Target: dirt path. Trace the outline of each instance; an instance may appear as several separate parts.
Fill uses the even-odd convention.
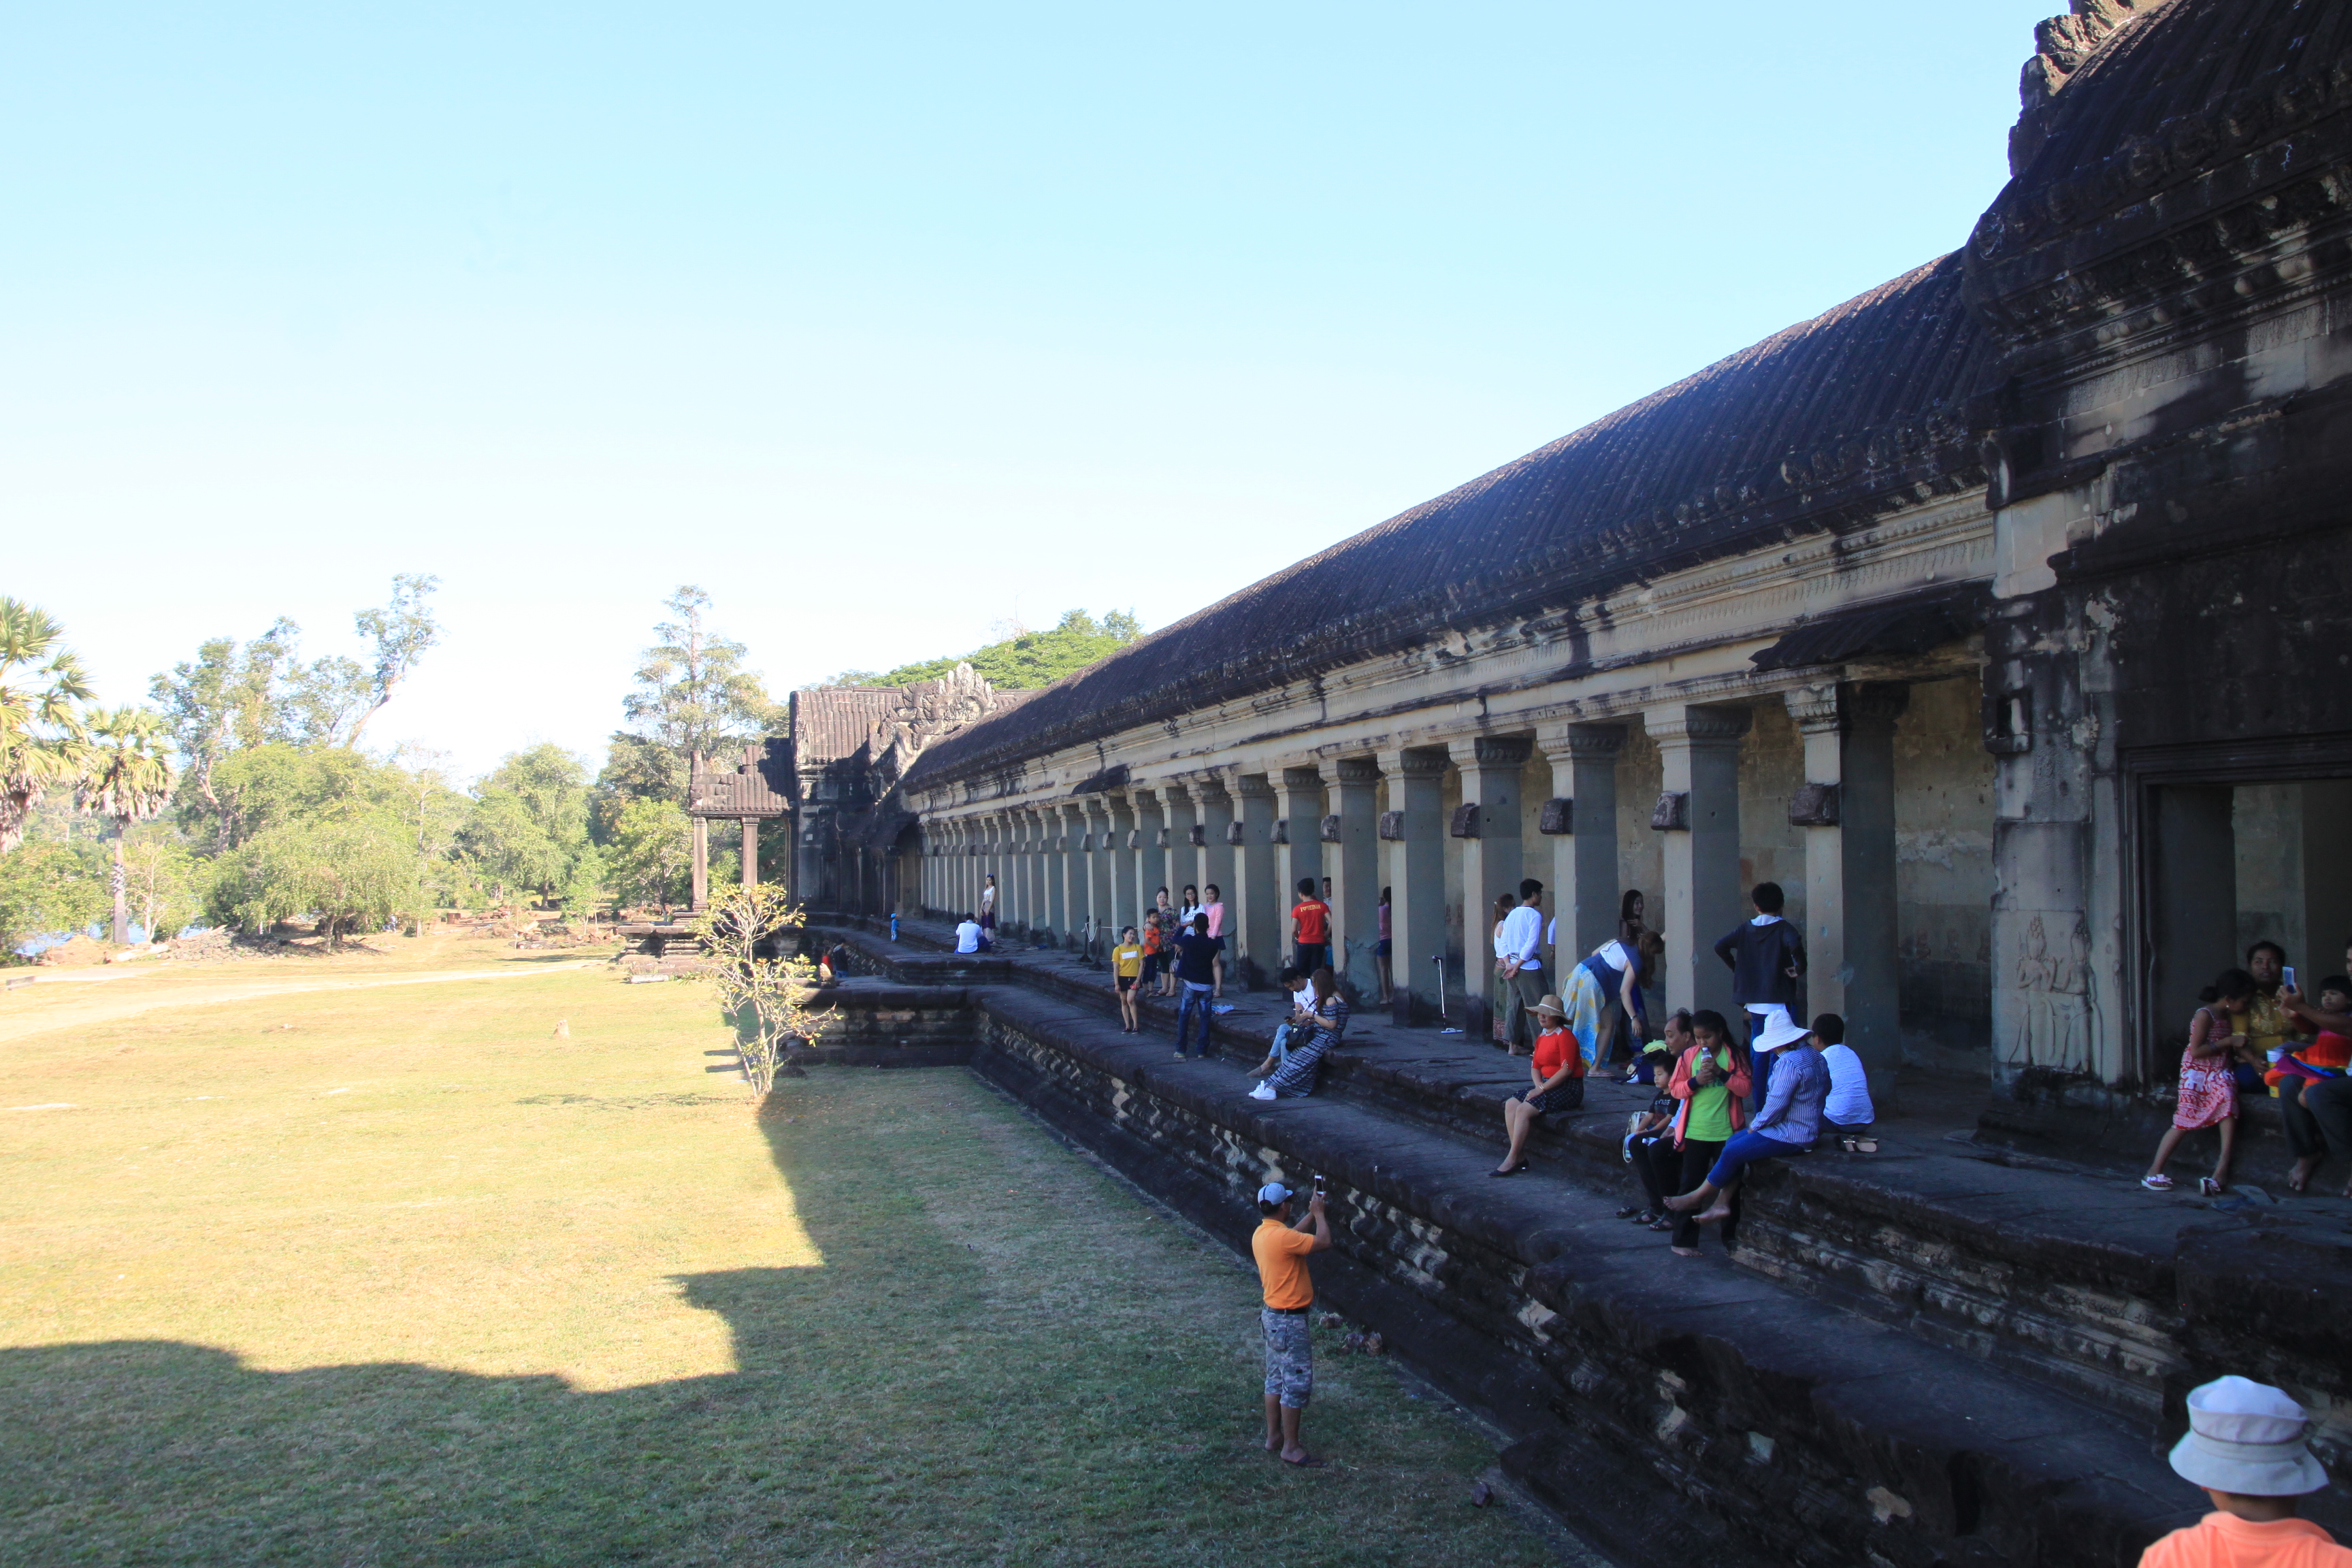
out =
[[[52,1005],[25,1005],[34,998],[20,991],[0,1005],[0,1042],[61,1029],[109,1022],[156,1009],[208,1005],[292,994],[457,982],[510,980],[603,966],[606,960],[570,961],[517,968],[439,971],[343,980],[321,979],[258,980],[177,986],[170,990],[132,995],[115,994],[111,984],[69,999],[58,997]]]

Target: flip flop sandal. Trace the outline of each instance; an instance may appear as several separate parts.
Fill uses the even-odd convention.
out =
[[[2222,1184],[2214,1177],[2207,1177],[2200,1179],[2199,1189],[2201,1195],[2215,1196],[2221,1195],[2224,1191]]]
[[[1878,1152],[1879,1146],[1878,1142],[1874,1138],[1863,1138],[1856,1141],[1857,1152],[1864,1154],[1874,1154]]]
[[[1310,1457],[1300,1460],[1291,1460],[1285,1458],[1282,1462],[1294,1468],[1327,1468],[1327,1461],[1318,1458]]]
[[[1852,1154],[1858,1152],[1858,1140],[1851,1135],[1840,1139],[1840,1144],[1843,1152]]]
[[[1666,1232],[1674,1229],[1674,1222],[1670,1216],[1663,1216],[1646,1226],[1646,1229],[1653,1232]]]
[[[1622,1219],[1633,1219],[1645,1213],[1643,1209],[1637,1205],[1629,1205],[1617,1210],[1615,1217]]]
[[[2175,1184],[2169,1176],[2160,1174],[2142,1177],[2139,1184],[2146,1189],[2158,1192],[2165,1192],[2172,1190]]]

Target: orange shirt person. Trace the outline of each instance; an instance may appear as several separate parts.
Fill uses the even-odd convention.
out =
[[[1297,882],[1298,899],[1291,912],[1294,929],[1295,965],[1302,974],[1311,976],[1316,970],[1330,965],[1330,908],[1317,893],[1314,878],[1303,878]]]
[[[2296,1499],[2330,1484],[2305,1441],[2309,1418],[2302,1407],[2281,1390],[2231,1374],[2196,1388],[2188,1396],[2190,1428],[2168,1456],[2175,1472],[2206,1490],[2217,1511],[2154,1542],[2142,1555],[2139,1568],[2352,1568],[2352,1551],[2336,1544],[2326,1530],[2297,1517]]]
[[[1266,1450],[1278,1453],[1286,1464],[1319,1468],[1324,1461],[1310,1456],[1299,1444],[1299,1422],[1312,1392],[1313,1373],[1309,1314],[1315,1296],[1306,1258],[1332,1246],[1321,1194],[1310,1197],[1306,1218],[1292,1224],[1292,1191],[1278,1182],[1265,1184],[1256,1194],[1261,1220],[1251,1247],[1261,1279],[1264,1301],[1260,1320],[1265,1355],[1264,1398]]]

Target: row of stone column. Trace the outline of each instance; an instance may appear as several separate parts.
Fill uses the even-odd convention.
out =
[[[1461,840],[1462,956],[1470,985],[1483,988],[1488,967],[1486,912],[1528,875],[1546,882],[1546,912],[1558,920],[1559,963],[1572,963],[1617,934],[1620,886],[1616,766],[1626,726],[1598,721],[1546,726],[1531,733],[1476,736],[1258,773],[1231,771],[927,822],[922,899],[950,915],[977,911],[984,877],[996,875],[999,925],[1074,945],[1091,929],[1107,942],[1151,906],[1157,887],[1219,886],[1228,908],[1234,958],[1271,973],[1288,950],[1293,892],[1300,878],[1331,879],[1336,963],[1369,991],[1381,886],[1390,886],[1394,982],[1433,1004],[1448,948],[1445,838]],[[1822,685],[1783,696],[1804,738],[1807,784],[1789,804],[1790,820],[1804,829],[1810,1007],[1845,1014],[1855,1047],[1875,1064],[1897,1061],[1893,731],[1903,687]],[[1642,723],[1661,752],[1664,784],[1651,822],[1663,837],[1664,898],[1650,918],[1665,940],[1664,1005],[1732,1009],[1729,974],[1712,944],[1750,914],[1741,877],[1738,763],[1750,713],[1737,704],[1680,704],[1643,711]],[[1550,765],[1552,795],[1538,813],[1538,843],[1525,841],[1520,795],[1526,762],[1538,749]],[[1449,822],[1441,795],[1447,768],[1458,770],[1462,805]]]

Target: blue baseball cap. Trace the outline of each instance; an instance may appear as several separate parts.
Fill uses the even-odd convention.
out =
[[[1260,1203],[1269,1205],[1279,1205],[1294,1195],[1292,1190],[1277,1182],[1266,1184],[1258,1190],[1257,1198]]]

